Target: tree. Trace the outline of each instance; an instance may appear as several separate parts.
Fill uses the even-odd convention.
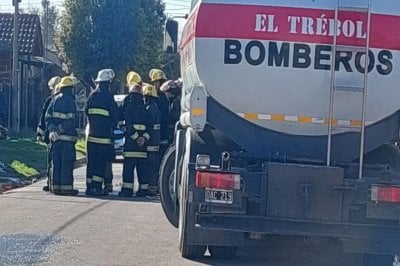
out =
[[[65,0],[65,13],[61,19],[58,42],[61,52],[61,56],[70,71],[80,79],[88,83],[94,78],[98,70],[105,68],[113,68],[118,78],[124,82],[126,73],[133,68],[143,75],[152,67],[161,63],[162,31],[164,20],[164,5],[158,0]]]
[[[148,79],[148,73],[151,68],[161,68],[163,61],[163,55],[162,51],[163,43],[163,29],[166,18],[164,12],[164,4],[159,0],[139,0],[140,9],[138,11],[138,18],[142,23],[139,24],[138,33],[138,41],[137,46],[139,53],[136,54],[135,61],[136,69],[145,75],[144,79]]]
[[[54,5],[50,5],[49,1],[47,0],[42,0],[42,6],[43,10],[41,14],[41,18],[42,30],[44,31],[47,22],[47,32],[43,32],[43,36],[45,44],[47,44],[47,48],[52,49],[50,48],[55,48],[55,46],[54,39],[56,34],[56,30],[58,26],[59,14],[56,6]],[[47,33],[47,39],[48,40],[45,40],[46,36]]]

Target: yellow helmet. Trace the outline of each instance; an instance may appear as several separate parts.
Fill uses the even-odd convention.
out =
[[[141,76],[137,73],[133,71],[132,71],[130,72],[129,72],[126,78],[126,79],[128,86],[130,86],[134,83],[140,84],[142,81],[142,80]]]
[[[73,77],[69,76],[65,76],[65,78],[64,76],[58,84],[57,87],[58,90],[61,90],[66,87],[71,87],[75,85],[75,81]]]
[[[143,95],[148,96],[154,97],[158,97],[158,94],[156,88],[152,85],[148,85],[148,84],[143,87]]]
[[[167,80],[166,75],[162,70],[158,69],[151,69],[149,73],[149,76],[152,82],[159,80],[163,80],[161,79]]]
[[[50,90],[55,90],[57,89],[57,85],[60,83],[61,79],[59,76],[55,76],[53,77],[49,80],[48,85]]]

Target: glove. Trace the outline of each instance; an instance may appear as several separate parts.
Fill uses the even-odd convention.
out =
[[[169,91],[171,87],[174,83],[174,81],[173,80],[169,80],[167,81],[160,87],[160,91],[165,92]]]
[[[139,137],[136,142],[137,142],[137,143],[139,147],[143,147],[144,143],[145,145],[146,139],[143,137]]]
[[[49,138],[52,142],[56,142],[57,141],[59,137],[57,132],[52,132],[49,134]]]

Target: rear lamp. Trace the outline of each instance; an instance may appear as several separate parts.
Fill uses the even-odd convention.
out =
[[[400,187],[398,186],[392,186],[376,185],[372,185],[371,190],[371,201],[378,202],[400,203]]]
[[[231,190],[236,189],[240,189],[240,178],[241,180],[240,174],[229,173],[215,172],[202,172],[198,171],[197,173],[196,171],[196,187],[200,188],[219,189],[226,189]]]

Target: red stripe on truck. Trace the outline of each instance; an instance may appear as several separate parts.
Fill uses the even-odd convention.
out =
[[[334,10],[328,10],[284,7],[226,4],[202,4],[196,15],[192,17],[189,29],[186,33],[186,37],[181,47],[185,46],[193,37],[208,38],[221,38],[267,40],[327,44],[332,44],[334,32]],[[400,26],[400,16],[377,14],[371,14],[371,23],[370,48],[400,50]],[[366,42],[367,20],[367,13],[354,11],[339,11],[340,26],[338,28],[338,44],[342,45],[365,46]]]

